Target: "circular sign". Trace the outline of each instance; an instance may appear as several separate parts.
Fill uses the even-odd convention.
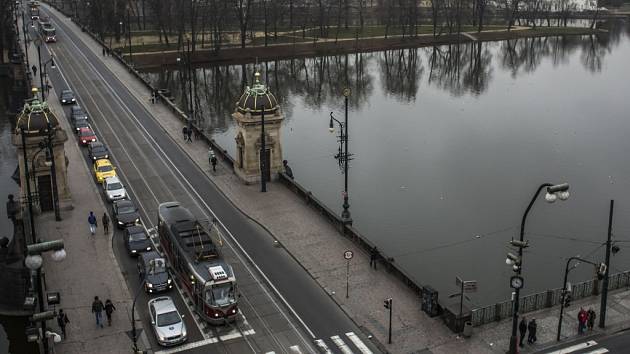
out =
[[[351,91],[350,88],[344,88],[342,92],[345,97],[349,97],[351,95]]]
[[[516,275],[511,277],[510,282],[511,287],[515,289],[520,289],[524,286],[523,285],[524,282],[522,277]]]
[[[352,259],[353,257],[353,252],[348,250],[344,252],[344,258],[348,260]]]

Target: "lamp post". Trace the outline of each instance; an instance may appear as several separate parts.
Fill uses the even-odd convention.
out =
[[[41,41],[38,37],[36,40],[35,38],[35,43],[37,46],[38,58],[40,78],[40,85],[42,97],[42,101],[44,101],[44,89],[43,74],[42,70],[41,51],[40,49]]]
[[[517,274],[510,279],[511,286],[514,290],[513,319],[509,351],[510,354],[517,354],[518,350],[518,342],[517,335],[519,311],[519,298],[520,290],[523,285],[523,278],[521,277],[522,269],[523,248],[528,247],[528,241],[524,241],[524,232],[525,224],[528,214],[541,191],[546,188],[547,192],[545,198],[547,202],[552,203],[558,199],[565,200],[569,198],[569,184],[566,183],[554,185],[549,183],[544,183],[539,186],[527,207],[521,221],[520,234],[519,240],[511,240],[511,245],[518,248],[518,256],[508,253],[506,263],[513,266],[513,270]]]
[[[56,128],[53,128],[50,122],[47,122],[46,137],[45,142],[47,149],[47,157],[50,157],[50,170],[52,181],[53,202],[55,215],[55,221],[62,221],[60,214],[59,201],[57,181],[56,170],[55,158],[53,146],[53,137],[56,132]]]
[[[123,31],[123,22],[121,21],[119,21],[119,29],[118,44],[120,41],[120,36],[122,35]]]
[[[343,123],[334,118],[332,111],[330,115],[329,132],[334,133],[334,125],[333,121],[338,123],[340,127],[340,144],[338,157],[340,162],[343,162],[344,176],[343,209],[341,214],[344,224],[351,224],[352,222],[351,215],[349,210],[348,181],[348,163],[351,156],[348,151],[348,142],[349,138],[348,131],[348,99],[351,93],[349,88],[345,88],[343,91],[343,95],[345,100],[345,118]]]
[[[137,333],[135,323],[135,308],[136,302],[142,289],[143,289],[145,281],[145,273],[142,273],[142,276],[140,286],[135,295],[134,298],[132,305],[131,314],[132,330],[132,334],[133,348],[135,354],[139,351],[137,345]]]
[[[42,65],[40,56],[40,73],[41,75],[43,71],[43,75],[42,77],[46,79],[46,83],[45,86],[42,79],[42,83],[41,90],[42,92],[42,101],[46,100],[45,99],[45,96],[48,89],[47,71],[46,70],[47,65],[50,64],[51,69],[56,69],[56,66],[54,61],[54,57],[51,53],[50,55],[50,59],[46,60]],[[38,57],[40,50],[38,45],[38,47]]]
[[[61,261],[66,258],[66,253],[64,247],[64,243],[62,239],[32,244],[27,246],[27,252],[28,256],[25,259],[25,265],[30,269],[36,272],[36,278],[39,308],[40,313],[44,313],[44,299],[41,278],[41,268],[43,261],[41,254],[47,251],[54,251],[51,258],[55,261]],[[41,319],[41,333],[46,333],[46,319]],[[47,339],[43,341],[44,353],[49,354],[48,341]]]
[[[127,9],[127,32],[129,43],[129,61],[130,65],[133,65],[132,51],[131,32],[131,25],[129,9]]]
[[[24,44],[25,52],[26,63],[27,69],[30,65],[28,57],[28,46],[26,26],[25,20],[24,11],[21,12],[23,27]]]
[[[36,233],[34,225],[33,210],[32,204],[33,204],[32,200],[32,196],[30,184],[30,178],[28,166],[28,158],[26,148],[26,141],[25,130],[21,128],[21,136],[23,152],[24,166],[25,178],[26,182],[27,194],[27,198],[29,213],[29,217],[31,236],[31,243],[37,243]]]
[[[559,318],[558,323],[557,336],[556,340],[560,341],[564,307],[569,305],[568,303],[570,300],[570,289],[568,289],[567,284],[568,273],[579,265],[579,262],[573,265],[573,267],[569,268],[570,263],[574,260],[578,260],[585,263],[591,264],[595,266],[597,270],[598,279],[607,275],[607,266],[603,263],[598,264],[576,256],[577,257],[571,257],[567,260],[565,270],[561,295],[561,304]]]
[[[265,116],[265,107],[264,103],[261,107],[261,147],[260,154],[261,176],[261,192],[266,192],[266,173],[267,169],[266,148],[265,125],[264,114]]]

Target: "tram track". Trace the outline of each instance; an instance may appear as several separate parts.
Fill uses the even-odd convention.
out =
[[[90,122],[100,139],[109,145],[111,151],[120,148],[123,158],[117,154],[112,154],[112,160],[117,165],[122,176],[142,213],[143,224],[149,229],[154,227],[151,216],[151,211],[156,210],[161,199],[170,200],[177,200],[168,182],[174,180],[203,215],[208,217],[208,214],[186,187],[179,177],[150,140],[150,135],[142,127],[137,118],[116,91],[100,74],[88,59],[72,41],[61,41],[55,45],[63,50],[54,50],[60,69],[59,73],[68,86],[75,88],[77,96],[83,107],[90,116]],[[243,259],[234,246],[226,238],[226,243],[234,254],[241,262],[278,309],[281,309],[264,284],[247,264],[252,260]],[[265,333],[281,349],[286,352],[280,341],[274,334],[272,329],[250,301],[246,294],[242,294],[252,310],[253,315],[263,326]],[[170,181],[162,180],[155,164],[148,164],[148,169],[154,175],[149,182],[144,176],[146,169],[136,163],[138,156],[144,161],[159,161],[169,173]],[[133,136],[129,129],[130,122],[135,127],[157,159],[151,159],[135,140],[139,136]],[[247,345],[254,351],[254,340],[243,334],[243,328],[237,327]],[[62,20],[53,15],[57,28],[67,32],[60,24]],[[124,144],[119,134],[133,143]],[[142,201],[140,195],[150,195],[149,200]],[[115,104],[109,102],[116,102],[124,114],[115,109]],[[195,321],[201,334],[205,336],[201,326]],[[78,52],[79,56],[69,56],[69,52]],[[72,86],[62,72],[67,72]],[[207,211],[216,217],[208,206]],[[80,64],[75,64],[80,59],[84,61]],[[100,77],[95,80],[93,73]],[[101,83],[104,87],[98,87],[97,83]],[[224,345],[222,350],[229,350]],[[117,145],[108,144],[114,141]],[[288,315],[283,312],[284,316],[288,319]],[[123,118],[128,120],[123,123]],[[126,165],[123,169],[123,161]]]

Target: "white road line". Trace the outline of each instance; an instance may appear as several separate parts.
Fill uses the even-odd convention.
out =
[[[163,350],[154,352],[154,354],[170,354],[179,352],[204,346],[209,344],[213,344],[218,342],[219,340],[216,338],[209,338],[211,339],[207,339],[195,342],[189,343],[173,348]]]
[[[320,351],[325,354],[332,354],[332,350],[331,352],[330,350],[323,340],[319,339],[318,339],[314,341],[319,349],[320,347]]]
[[[609,351],[608,349],[604,348],[600,348],[598,349],[584,353],[580,353],[583,354],[601,354],[608,353]]]
[[[264,354],[276,354],[275,351],[269,351],[271,352],[267,352]]]
[[[69,41],[77,50],[77,51],[84,59],[88,66],[92,67],[93,71],[110,90],[111,93],[118,99],[121,106],[124,107],[136,122],[139,127],[145,132],[145,136],[152,141],[154,150],[162,152],[160,156],[162,160],[166,159],[170,164],[172,171],[176,171],[179,175],[181,179],[176,179],[181,186],[183,181],[187,184],[189,188],[185,189],[188,195],[192,192],[196,195],[197,199],[191,198],[199,207],[199,200],[227,233],[234,243],[271,288],[312,338],[316,338],[313,332],[284,297],[258,265],[254,261],[226,226],[222,222],[199,194],[158,144],[141,123],[129,107],[108,82],[104,78],[87,57],[78,47],[73,41]],[[282,311],[273,298],[269,296],[270,300],[293,327],[293,322],[288,319],[284,311]],[[139,101],[147,115],[152,116],[144,104],[143,101]],[[129,92],[132,96],[137,98],[121,80],[119,80],[122,85],[126,87]],[[302,336],[300,332],[296,330],[296,332],[304,343],[308,343]],[[242,263],[253,276],[253,274],[244,261]],[[236,256],[240,258],[239,254],[235,252]],[[266,288],[260,287],[266,292]],[[88,48],[88,44],[84,43]],[[113,76],[117,76],[112,72]]]
[[[298,345],[294,345],[289,348],[291,353],[299,354],[303,354],[303,353]]]
[[[361,352],[361,353],[366,354],[372,354],[372,352],[361,340],[356,334],[352,332],[347,332],[349,333],[345,333],[345,334]]]
[[[181,180],[177,179],[180,185],[183,181],[188,185],[188,189],[185,189],[189,195],[191,190],[198,199],[191,198],[197,205],[199,200],[228,234],[232,240],[238,247],[239,249],[251,263],[284,304],[302,325],[312,338],[315,338],[315,335],[271,281],[267,276],[259,267],[234,236],[218,217],[187,179],[158,144],[153,137],[140,122],[132,111],[112,87],[104,78],[73,41],[69,42],[76,48],[78,53],[83,57],[87,64],[93,69],[95,74],[100,77],[103,83],[110,89],[112,94],[118,98],[120,105],[126,108],[127,112],[131,115],[138,125],[145,133],[147,138],[153,142],[153,148],[161,151],[161,156],[169,162],[172,170],[177,172],[180,176]],[[141,101],[141,105],[150,117],[151,114]],[[286,314],[279,308],[278,308],[284,316]],[[119,80],[123,86],[127,86]],[[130,94],[135,97],[128,88]],[[112,72],[115,77],[117,75]]]
[[[340,336],[336,335],[330,337],[331,339],[344,354],[353,354],[353,352],[350,348],[343,340]]]
[[[586,342],[575,345],[568,347],[556,351],[545,353],[548,354],[566,354],[570,353],[587,348],[592,346],[597,345],[597,342],[591,340],[591,341]]]

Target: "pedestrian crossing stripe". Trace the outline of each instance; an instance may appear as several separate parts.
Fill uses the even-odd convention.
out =
[[[316,345],[320,348],[321,352],[325,354],[333,354],[323,340],[319,339],[316,340],[315,341]]]
[[[298,345],[294,345],[289,348],[291,353],[299,354],[303,354],[303,353],[299,347]]]
[[[587,342],[586,342],[575,345],[558,350],[551,352],[545,353],[548,354],[566,354],[570,353],[590,347],[598,344],[596,342],[592,340]]]
[[[361,353],[366,354],[372,354],[372,352],[360,339],[356,334],[352,332],[347,332],[349,333],[345,333],[345,334],[361,352]]]
[[[353,354],[352,350],[350,349],[346,343],[342,340],[340,336],[336,335],[329,338],[331,338],[331,339],[344,354]]]
[[[601,348],[599,349],[595,349],[597,350],[590,351],[586,353],[581,353],[584,354],[601,354],[608,353],[609,351],[609,350],[605,348]]]

